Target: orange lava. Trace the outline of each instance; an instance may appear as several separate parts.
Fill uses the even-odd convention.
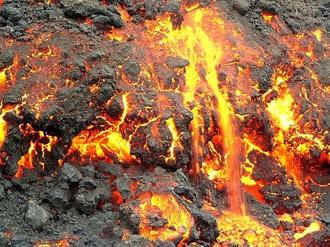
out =
[[[316,222],[313,222],[301,232],[296,233],[294,236],[295,239],[298,240],[311,233],[320,231],[323,227],[321,223],[318,221],[314,221]]]
[[[49,240],[44,240],[40,242],[35,243],[33,246],[34,247],[68,247],[72,246],[70,242],[71,239],[78,239],[78,237],[66,237],[65,239],[57,241]]]
[[[184,20],[178,29],[173,24],[169,13],[159,17],[154,21],[146,21],[144,29],[132,24],[129,17],[125,11],[120,11],[126,23],[124,30],[117,30],[107,34],[110,39],[128,40],[142,48],[146,54],[145,58],[148,64],[145,69],[145,74],[156,80],[154,75],[158,72],[153,70],[155,61],[162,63],[169,58],[183,59],[186,63],[183,67],[175,68],[178,74],[183,75],[186,81],[172,90],[183,95],[186,108],[190,109],[194,116],[190,125],[192,137],[192,157],[190,166],[191,174],[198,178],[198,174],[202,172],[215,182],[216,188],[220,190],[226,186],[229,196],[231,210],[239,214],[244,214],[244,198],[241,183],[241,163],[238,159],[238,155],[241,151],[241,142],[236,139],[238,135],[235,124],[237,120],[227,92],[232,83],[239,86],[239,98],[246,103],[254,89],[250,88],[243,83],[246,82],[251,83],[249,76],[249,71],[239,64],[243,61],[253,63],[255,60],[258,66],[263,66],[264,62],[261,58],[264,54],[262,47],[245,38],[243,28],[232,23],[220,14],[217,8],[210,6],[206,8],[200,8],[195,2],[190,6],[183,6]],[[218,115],[214,125],[219,125],[219,130],[212,126],[205,128],[205,120],[203,114],[206,107],[209,115],[212,111],[216,111]],[[174,147],[178,147],[180,143],[174,143],[178,136],[168,121],[167,125],[172,133],[173,140],[171,148],[171,157]],[[219,136],[218,141],[205,140],[206,135]],[[163,82],[159,82],[158,90],[165,90]],[[204,144],[211,152],[206,155]],[[226,77],[218,77],[221,71]],[[134,40],[129,37],[140,37]],[[223,152],[218,151],[223,148]]]
[[[91,131],[87,130],[82,132],[77,136],[73,139],[72,144],[70,148],[70,152],[77,150],[79,151],[82,157],[91,158],[89,159],[98,158],[108,160],[113,162],[116,158],[123,162],[128,162],[132,160],[130,153],[130,148],[128,140],[123,139],[120,133],[114,132],[110,129],[101,132],[97,130]],[[110,154],[114,154],[116,157],[111,158]]]
[[[85,157],[92,160],[97,158],[107,160],[111,162],[117,160],[121,162],[129,162],[135,159],[130,153],[130,147],[129,140],[124,139],[119,131],[119,129],[124,121],[129,107],[127,99],[127,94],[122,96],[124,107],[124,111],[121,116],[120,120],[112,120],[105,116],[99,118],[105,121],[106,124],[98,129],[91,126],[83,131],[72,140],[72,144],[69,151],[69,154],[78,150],[82,157]]]
[[[322,32],[320,29],[317,29],[313,31],[312,32],[320,43],[322,40],[323,33]]]
[[[204,98],[209,98],[209,108],[216,109],[219,114],[219,122],[223,143],[218,143],[224,147],[224,155],[222,158],[226,165],[225,169],[228,173],[220,178],[216,175],[217,179],[227,179],[231,209],[238,213],[242,213],[242,205],[244,201],[240,180],[241,174],[241,165],[237,158],[240,147],[236,139],[236,133],[233,116],[234,116],[231,105],[228,99],[227,90],[225,83],[219,85],[218,74],[218,68],[219,64],[223,63],[228,59],[227,55],[235,56],[227,39],[226,22],[220,18],[216,9],[212,8],[194,8],[186,14],[180,29],[173,28],[170,18],[166,16],[154,22],[147,23],[148,28],[147,37],[151,43],[158,38],[158,43],[163,49],[167,51],[167,56],[179,57],[185,59],[190,62],[185,68],[185,86],[180,90],[184,97],[184,102],[188,108],[192,103],[196,105],[192,110],[194,117],[191,124],[192,138],[192,149],[193,153],[192,164],[192,171],[195,175],[201,171],[211,174],[214,166],[213,161],[204,160],[205,154],[201,143],[205,143],[204,134],[207,130],[203,129],[204,121],[201,110],[203,104],[197,99],[199,98],[198,91],[203,92]],[[204,70],[205,74],[201,75],[200,70]]]
[[[322,85],[318,76],[309,65],[319,56],[329,57],[327,51],[320,55],[315,47],[326,38],[320,29],[315,30],[310,33],[292,34],[278,16],[268,13],[263,13],[264,22],[272,29],[270,38],[287,48],[287,53],[288,61],[281,61],[272,69],[271,88],[266,92],[260,92],[258,83],[251,78],[249,63],[259,67],[266,66],[264,50],[256,41],[252,42],[244,35],[244,28],[229,21],[214,7],[203,8],[193,5],[184,7],[184,19],[179,28],[173,25],[170,14],[166,14],[151,21],[147,21],[142,28],[128,22],[123,30],[110,31],[104,34],[112,40],[129,41],[138,45],[146,54],[145,60],[140,63],[146,79],[152,78],[158,82],[158,90],[163,93],[169,90],[183,96],[183,104],[194,114],[190,125],[192,158],[189,169],[191,174],[199,176],[201,172],[214,182],[215,189],[222,190],[226,187],[231,211],[220,212],[205,203],[204,209],[213,213],[217,218],[217,226],[221,233],[214,246],[220,246],[220,242],[231,242],[239,245],[262,246],[293,246],[283,240],[279,230],[270,229],[246,214],[244,192],[242,187],[262,202],[261,190],[265,184],[255,181],[252,176],[254,165],[247,160],[243,162],[239,158],[254,149],[276,159],[286,170],[288,179],[302,190],[305,177],[301,173],[301,165],[299,158],[309,154],[314,145],[325,150],[329,147],[324,144],[324,133],[316,133],[316,128],[300,128],[299,123],[303,116],[299,111],[299,106],[295,99],[299,96],[309,101],[308,90],[302,86],[298,96],[289,83],[296,69],[305,69],[311,72],[310,78],[300,78],[300,80],[313,80],[315,88],[323,92],[330,92],[330,87]],[[171,134],[171,143],[165,162],[176,162],[175,149],[181,147],[180,134],[173,118],[161,119],[162,113],[167,103],[159,92],[157,96],[160,113],[147,123],[134,123],[127,121],[126,117],[135,102],[129,101],[129,93],[122,92],[121,97],[123,104],[123,111],[118,119],[113,119],[103,112],[96,120],[97,124],[90,125],[72,140],[72,144],[67,155],[78,153],[83,161],[102,159],[111,162],[130,163],[136,159],[131,153],[130,141],[131,136],[123,134],[125,127],[134,125],[132,129],[154,122],[164,121]],[[183,236],[180,246],[187,240],[192,229],[194,219],[185,206],[172,194],[153,194],[149,192],[139,197],[140,203],[135,209],[141,218],[140,234],[152,241],[159,239],[170,241]],[[239,125],[246,115],[235,113],[234,103],[248,107],[254,92],[259,95],[260,105],[264,104],[274,132],[274,146],[267,151],[248,135],[241,136]],[[46,138],[45,133],[35,131],[29,126],[22,131],[27,134],[32,133],[37,136],[36,140],[31,141],[28,153],[18,161],[19,170],[15,177],[21,177],[24,168],[34,168],[35,156],[49,152],[58,139],[50,136],[46,144],[40,140]],[[167,88],[155,78],[154,61],[161,63],[183,80],[174,88]],[[48,46],[42,51],[34,50],[28,59],[47,62],[57,55],[56,49]],[[43,102],[53,97],[53,94],[44,95],[36,86],[33,95],[25,94],[23,98],[39,98],[32,105],[39,118]],[[291,241],[297,241],[309,234],[323,229],[322,223],[316,221],[295,232]],[[0,114],[0,148],[6,137],[6,123],[3,119],[5,113],[11,109],[5,107]],[[54,246],[70,246],[69,238],[57,242],[47,241],[34,244],[39,247]],[[112,194],[112,203],[121,204],[125,201],[119,191],[115,190]],[[172,68],[166,62],[168,58],[180,59],[186,64]],[[0,72],[0,90],[6,86],[6,70]],[[280,221],[294,223],[291,216],[286,214],[279,217]],[[48,66],[35,66],[34,71],[43,71],[47,77]],[[329,154],[324,151],[319,161],[329,161]],[[159,138],[159,129],[153,128],[150,133]],[[152,219],[160,220],[162,225],[153,225]],[[100,89],[95,86],[90,86],[90,91],[95,92]],[[205,116],[212,116],[209,127]],[[137,184],[132,184],[132,192],[137,188]],[[123,75],[122,79],[125,84],[128,79]],[[15,73],[12,73],[13,82],[15,83]],[[131,18],[125,13],[123,19]],[[87,18],[85,23],[90,24],[91,20]],[[48,4],[58,1],[47,0]],[[276,96],[270,97],[276,90]],[[28,61],[33,65],[38,62]],[[235,92],[234,97],[228,92]],[[40,160],[38,165],[44,166]],[[12,68],[7,68],[10,74]],[[257,115],[260,109],[255,109]]]
[[[282,88],[279,91],[280,94],[278,98],[270,102],[267,107],[267,111],[269,112],[270,116],[276,125],[280,127],[283,131],[286,131],[295,124],[294,117],[294,113],[292,108],[294,101],[293,97],[292,97],[288,88],[284,85],[284,87],[282,84]]]
[[[170,148],[170,157],[167,157],[166,159],[167,163],[169,160],[175,160],[175,156],[174,151],[175,147],[181,146],[181,145],[179,141],[180,136],[175,126],[175,124],[173,118],[168,118],[170,119],[166,120],[167,126],[171,132],[173,141],[172,140],[172,144]]]
[[[193,223],[193,219],[191,215],[187,209],[171,194],[155,194],[151,195],[147,193],[144,195],[140,196],[141,200],[139,206],[135,209],[141,218],[140,229],[140,235],[144,236],[153,241],[159,239],[167,241],[171,241],[181,236],[183,237],[181,243],[184,243],[187,239],[190,233]],[[162,226],[153,227],[150,225],[150,221],[153,217],[157,217],[166,220],[166,223]]]
[[[269,13],[263,13],[263,17],[265,22],[270,24],[271,22],[274,17],[274,15]]]
[[[58,139],[56,136],[46,136],[46,134],[45,133],[41,131],[35,132],[32,127],[28,125],[26,129],[22,131],[26,134],[33,134],[38,136],[37,140],[31,141],[29,149],[26,155],[22,156],[20,160],[18,162],[18,172],[13,176],[16,177],[21,177],[23,174],[23,169],[32,169],[35,167],[40,165],[44,170],[44,164],[47,158],[45,157],[45,153],[47,152],[51,152],[53,146],[54,146]],[[37,164],[35,163],[38,162]]]
[[[0,88],[4,88],[6,80],[6,77],[5,70],[2,70],[0,73]]]
[[[317,133],[307,124],[302,128],[300,122],[305,116],[299,112],[300,105],[296,99],[310,100],[307,89],[303,86],[298,89],[287,86],[294,74],[294,71],[301,68],[307,69],[310,73],[310,78],[303,78],[309,80],[313,85],[313,89],[326,99],[329,91],[328,86],[320,84],[318,76],[311,67],[312,62],[325,57],[329,57],[325,37],[320,29],[309,32],[304,32],[297,34],[292,34],[281,20],[276,16],[271,16],[263,12],[264,20],[273,27],[274,32],[270,35],[271,39],[281,44],[287,48],[290,61],[287,61],[279,66],[271,78],[273,87],[278,93],[278,97],[269,102],[266,102],[268,114],[272,121],[272,126],[275,131],[275,145],[272,151],[271,155],[280,161],[287,171],[293,178],[296,185],[302,190],[304,190],[304,184],[307,182],[302,171],[300,158],[308,156],[311,147],[316,146],[322,149],[326,149],[326,145],[323,140],[324,133]],[[317,47],[324,49],[321,55],[317,54]],[[314,111],[321,111],[317,109]]]
[[[112,192],[112,203],[115,203],[119,205],[123,203],[123,199],[119,191],[116,190]]]
[[[101,1],[104,6],[108,6],[108,4],[107,0],[101,0]]]
[[[247,244],[250,246],[264,246],[271,247],[284,246],[286,247],[293,246],[289,243],[285,243],[282,238],[280,232],[272,229],[261,224],[260,222],[249,216],[238,215],[232,212],[228,211],[222,211],[221,214],[214,208],[210,205],[204,204],[203,209],[212,212],[217,218],[217,226],[220,231],[220,234],[214,246],[217,247],[224,246],[228,246],[220,243],[229,243],[236,244],[239,246],[244,246]]]

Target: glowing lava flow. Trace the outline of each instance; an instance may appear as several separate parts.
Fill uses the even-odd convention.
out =
[[[130,162],[133,158],[130,154],[130,148],[129,141],[123,138],[119,131],[119,126],[123,123],[128,109],[127,96],[126,94],[121,97],[123,98],[124,110],[123,114],[118,122],[119,123],[114,124],[108,121],[107,117],[100,117],[105,123],[105,130],[101,131],[93,129],[93,126],[91,126],[84,131],[83,131],[73,139],[72,144],[70,148],[69,153],[79,150],[79,151],[83,158],[88,157],[91,159],[98,158],[103,158],[107,157],[108,160],[118,159],[123,162]],[[108,157],[110,153],[115,153],[117,157]]]
[[[200,111],[201,104],[198,100],[198,92],[202,91],[207,97],[211,98],[211,105],[219,114],[219,123],[223,140],[223,146],[225,157],[225,162],[230,180],[227,185],[229,194],[231,209],[233,212],[242,213],[241,207],[244,202],[240,181],[240,163],[237,158],[238,149],[238,145],[235,140],[236,134],[235,128],[233,124],[233,111],[231,105],[228,101],[227,90],[225,85],[219,85],[217,67],[224,59],[222,50],[224,37],[219,37],[219,32],[225,33],[225,22],[221,20],[214,9],[203,9],[199,8],[186,13],[184,21],[179,29],[174,29],[169,18],[165,18],[155,26],[149,26],[148,37],[155,35],[161,30],[164,36],[159,44],[165,46],[171,52],[174,57],[180,57],[188,60],[189,62],[185,69],[186,84],[182,92],[187,107],[194,105],[192,111],[194,115],[191,125],[192,131],[192,148],[193,152],[192,167],[193,173],[198,175],[201,169],[201,164],[205,155],[201,143],[206,143],[202,134],[206,131],[203,128],[203,117]]]
[[[66,237],[65,239],[57,241],[44,241],[38,242],[33,245],[33,247],[50,247],[54,246],[61,247],[70,247],[71,245],[70,240],[76,240],[80,238],[78,237]]]
[[[295,123],[293,119],[294,115],[294,113],[291,108],[294,101],[294,100],[289,91],[289,89],[286,83],[289,77],[286,75],[282,76],[275,73],[273,77],[273,81],[277,84],[273,86],[278,92],[279,90],[279,97],[276,99],[271,101],[268,105],[267,109],[270,114],[270,115],[273,120],[282,130],[287,131],[290,127],[294,125]]]
[[[161,239],[170,241],[182,236],[184,241],[188,238],[191,231],[192,226],[193,218],[187,209],[177,201],[175,197],[171,194],[154,194],[150,197],[147,192],[146,194],[139,197],[143,197],[140,206],[136,209],[141,217],[140,232],[141,235],[147,237],[151,240]],[[154,217],[159,217],[167,219],[162,226],[152,227],[149,221],[151,220],[150,215],[154,215]]]
[[[270,38],[284,45],[288,50],[289,61],[283,61],[276,70],[271,79],[273,84],[273,88],[278,92],[278,97],[270,102],[266,103],[268,113],[271,119],[276,135],[274,136],[275,144],[272,155],[279,160],[293,178],[298,187],[303,190],[307,179],[305,179],[306,174],[303,174],[302,160],[309,155],[311,149],[314,145],[323,150],[326,145],[322,140],[326,133],[322,133],[322,126],[319,131],[315,131],[310,123],[304,123],[304,118],[308,111],[302,111],[301,106],[303,101],[312,102],[316,94],[326,98],[328,97],[327,93],[329,92],[327,84],[321,82],[313,69],[313,63],[328,57],[329,55],[324,38],[320,29],[316,29],[310,33],[304,32],[295,35],[289,32],[284,35],[282,35],[287,26],[275,15],[263,13],[264,20],[275,29]],[[295,82],[295,73],[300,69],[304,69],[309,72],[300,77],[311,83],[313,92],[311,95],[304,86],[298,88],[292,83]],[[317,104],[309,107],[312,109],[316,108],[316,111],[322,112]],[[315,47],[323,47],[324,51],[320,55]],[[315,132],[319,132],[317,136]]]
[[[19,177],[23,176],[24,168],[28,169],[32,169],[36,166],[40,165],[44,170],[45,168],[45,163],[47,159],[48,158],[44,156],[47,152],[50,153],[52,149],[53,145],[54,146],[58,139],[56,136],[47,136],[46,133],[45,133],[41,131],[37,132],[33,130],[33,129],[30,125],[26,125],[28,126],[22,131],[27,134],[32,134],[32,133],[38,136],[35,141],[31,141],[29,150],[28,151],[18,162],[18,172],[13,176],[15,177]],[[38,162],[37,164],[35,163]]]

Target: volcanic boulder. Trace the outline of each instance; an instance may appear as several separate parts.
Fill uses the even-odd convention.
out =
[[[33,201],[29,201],[27,205],[27,210],[25,215],[25,219],[30,226],[35,229],[39,229],[47,224],[47,223],[49,219],[49,214],[48,212]]]
[[[12,50],[8,49],[4,50],[0,50],[0,71],[9,66],[13,64],[14,58],[14,52]]]

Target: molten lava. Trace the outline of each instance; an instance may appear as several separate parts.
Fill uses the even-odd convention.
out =
[[[189,236],[191,230],[193,219],[191,215],[187,209],[171,194],[152,194],[150,198],[149,192],[144,195],[141,195],[140,198],[141,199],[139,207],[136,208],[137,213],[141,216],[140,230],[140,234],[145,237],[149,239],[154,241],[160,239],[167,241],[171,241],[181,236],[183,236],[182,243],[186,241]]]
[[[61,247],[70,247],[71,245],[70,240],[74,239],[78,239],[78,237],[65,237],[67,238],[57,241],[49,241],[47,240],[35,243],[33,246],[34,247],[54,247],[52,246]]]
[[[39,132],[35,132],[32,127],[28,125],[23,131],[27,135],[31,135],[36,137],[31,141],[29,149],[26,155],[22,156],[18,163],[18,172],[13,176],[17,177],[21,177],[23,174],[23,168],[32,169],[39,166],[45,169],[45,164],[48,158],[46,154],[51,152],[52,149],[55,145],[58,140],[57,136],[46,136],[44,132],[40,131]]]
[[[105,123],[105,130],[101,131],[98,129],[93,129],[93,125],[89,128],[82,132],[73,139],[72,144],[70,148],[69,154],[74,151],[78,151],[82,156],[92,160],[96,158],[107,160],[108,159],[112,162],[117,159],[122,162],[126,162],[129,163],[132,159],[130,154],[130,150],[129,141],[124,139],[118,131],[121,123],[119,122],[116,126],[108,121],[104,117]],[[115,154],[115,156],[111,157],[111,154]],[[122,119],[126,118],[124,114]]]
[[[167,56],[177,57],[185,59],[190,62],[185,67],[185,84],[179,90],[183,93],[185,106],[192,110],[194,117],[191,124],[193,157],[191,162],[192,172],[196,177],[202,169],[207,173],[211,173],[215,166],[212,161],[208,161],[205,156],[203,145],[208,142],[205,139],[205,135],[209,130],[205,129],[205,124],[203,116],[203,104],[208,104],[209,108],[216,110],[219,114],[218,119],[219,131],[222,137],[223,143],[216,143],[223,147],[222,159],[225,164],[227,172],[226,178],[222,177],[221,179],[228,179],[227,184],[231,208],[235,212],[242,213],[242,205],[244,202],[240,181],[240,163],[238,159],[238,154],[240,149],[234,122],[235,120],[232,107],[228,98],[226,81],[219,83],[218,77],[220,64],[225,63],[228,59],[228,53],[235,56],[230,49],[226,36],[225,21],[221,20],[216,10],[211,8],[198,8],[188,12],[185,16],[184,20],[179,29],[174,28],[169,17],[163,17],[156,22],[152,22],[148,23],[147,37],[150,43],[156,42],[155,39],[160,39],[157,43],[167,52]],[[222,37],[218,32],[225,34]],[[228,49],[223,49],[226,45]]]
[[[279,16],[264,12],[259,17],[268,28],[270,40],[281,44],[273,50],[260,42],[259,38],[244,27],[233,22],[214,5],[200,7],[194,4],[181,5],[182,16],[168,12],[140,25],[133,24],[125,10],[120,9],[127,24],[123,29],[105,32],[105,36],[112,41],[114,58],[108,61],[105,54],[92,54],[89,61],[66,62],[66,68],[73,73],[63,78],[57,67],[64,62],[66,52],[56,46],[57,40],[49,35],[41,35],[32,46],[26,45],[26,55],[14,54],[12,64],[0,71],[0,89],[2,93],[15,87],[16,83],[24,85],[19,96],[9,94],[6,105],[1,102],[0,123],[0,148],[5,143],[10,127],[19,132],[24,140],[19,145],[21,158],[17,160],[18,172],[13,176],[21,177],[25,169],[41,168],[46,170],[49,157],[58,144],[62,146],[55,159],[55,163],[70,162],[97,164],[101,160],[110,163],[123,164],[126,169],[130,165],[137,164],[152,169],[157,166],[173,169],[184,168],[192,177],[197,188],[205,178],[211,180],[215,196],[228,198],[228,211],[217,209],[212,204],[217,204],[212,195],[204,203],[203,210],[210,212],[217,218],[217,227],[220,233],[215,246],[227,241],[239,245],[264,246],[275,246],[295,244],[306,236],[323,230],[324,226],[318,220],[304,226],[297,225],[291,216],[300,208],[307,209],[312,195],[306,194],[307,187],[313,185],[328,187],[328,182],[317,181],[318,176],[328,173],[329,160],[329,136],[328,101],[330,89],[327,76],[321,76],[322,65],[321,60],[329,57],[327,40],[322,30],[293,34]],[[111,202],[115,205],[123,205],[133,198],[140,203],[133,208],[140,218],[139,234],[153,241],[160,240],[173,241],[182,238],[178,246],[182,246],[188,241],[196,220],[193,215],[174,193],[165,193],[138,192],[139,196],[125,197],[118,188],[112,190]],[[275,215],[280,215],[273,230],[247,214],[246,194],[250,194]],[[69,246],[68,239],[57,242],[38,243],[34,246]],[[293,239],[285,239],[281,234],[287,224]],[[136,181],[130,184],[130,192],[138,191],[140,184]],[[83,19],[90,28],[94,25],[91,16]],[[74,115],[78,107],[91,115]],[[87,74],[99,65],[101,69],[88,78]],[[106,176],[114,182],[116,175]],[[196,203],[182,196],[187,203]],[[47,5],[60,2],[48,0]],[[109,68],[104,65],[110,63],[116,64]],[[108,86],[101,93],[101,85]],[[72,124],[81,124],[76,130]],[[287,206],[289,200],[297,201]],[[101,1],[107,7],[109,1]],[[126,54],[133,51],[139,55]],[[68,124],[67,130],[60,127]],[[117,48],[122,57],[115,53]],[[107,97],[99,97],[103,92]],[[127,231],[122,239],[127,238]],[[76,119],[70,119],[70,114]]]

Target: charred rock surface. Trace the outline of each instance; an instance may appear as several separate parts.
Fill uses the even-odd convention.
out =
[[[262,189],[262,193],[266,202],[271,205],[275,212],[281,214],[287,212],[292,212],[298,209],[302,204],[300,197],[300,193],[297,187],[289,183],[286,174],[285,170],[273,157],[269,157],[264,154],[257,151],[251,151],[248,156],[248,158],[255,166],[253,171],[252,176],[256,181],[262,181],[265,185]]]
[[[172,179],[172,174],[158,167],[153,173],[143,171],[137,168],[138,176],[132,176],[128,177],[125,169],[115,177],[110,174],[105,175],[104,171],[94,170],[93,174],[86,174],[87,167],[75,167],[69,164],[65,164],[57,175],[44,177],[35,182],[26,182],[22,179],[14,183],[1,178],[2,194],[0,202],[1,207],[0,214],[3,219],[0,226],[6,226],[3,231],[13,232],[9,239],[3,237],[1,241],[5,243],[10,242],[12,246],[32,245],[44,239],[59,240],[71,235],[70,243],[74,246],[146,246],[152,242],[148,239],[135,234],[141,234],[140,225],[144,216],[149,223],[145,226],[153,230],[171,229],[178,232],[178,236],[172,240],[164,241],[157,240],[154,245],[167,244],[164,246],[176,246],[184,237],[179,235],[190,231],[189,239],[182,240],[192,242],[199,241],[211,244],[218,235],[215,217],[209,212],[203,210],[200,203],[197,199],[198,193],[190,183],[188,177],[180,169],[173,175],[177,178]],[[144,202],[144,196],[148,197],[155,194],[163,195],[167,198],[172,198],[191,215],[192,225],[187,228],[174,226],[172,221],[156,214],[156,205],[144,212],[139,210],[140,202]],[[116,195],[109,190],[109,184],[118,189],[118,195],[122,195],[123,201],[117,201]],[[125,231],[130,231],[129,239],[122,240]],[[133,192],[128,189],[134,184],[138,184],[138,188]],[[185,195],[196,201],[192,204],[186,201]],[[113,164],[107,164],[109,168]],[[31,234],[35,237],[27,237]]]
[[[299,32],[303,30],[310,29],[314,29],[315,27],[322,26],[326,29],[330,28],[329,27],[328,9],[327,4],[322,3],[322,1],[318,2],[312,2],[307,5],[301,2],[295,1],[291,1],[284,3],[281,1],[271,1],[265,0],[257,1],[243,0],[241,1],[233,1],[233,6],[239,13],[248,17],[256,29],[266,34],[265,29],[268,29],[260,21],[254,18],[255,14],[261,11],[272,14],[278,14],[282,20],[286,23],[292,32],[297,34]]]
[[[273,229],[277,229],[280,225],[280,223],[275,213],[271,207],[269,205],[263,204],[257,201],[253,196],[249,195],[247,195],[247,204],[248,206],[247,210],[249,214],[257,218],[259,221]]]
[[[124,24],[123,20],[121,19],[120,14],[114,6],[112,5],[105,7],[101,2],[96,0],[92,1],[70,1],[62,0],[59,5],[63,10],[66,16],[73,19],[86,18],[88,17],[91,18],[91,21],[96,27],[105,29],[113,27],[119,28],[123,26]]]

